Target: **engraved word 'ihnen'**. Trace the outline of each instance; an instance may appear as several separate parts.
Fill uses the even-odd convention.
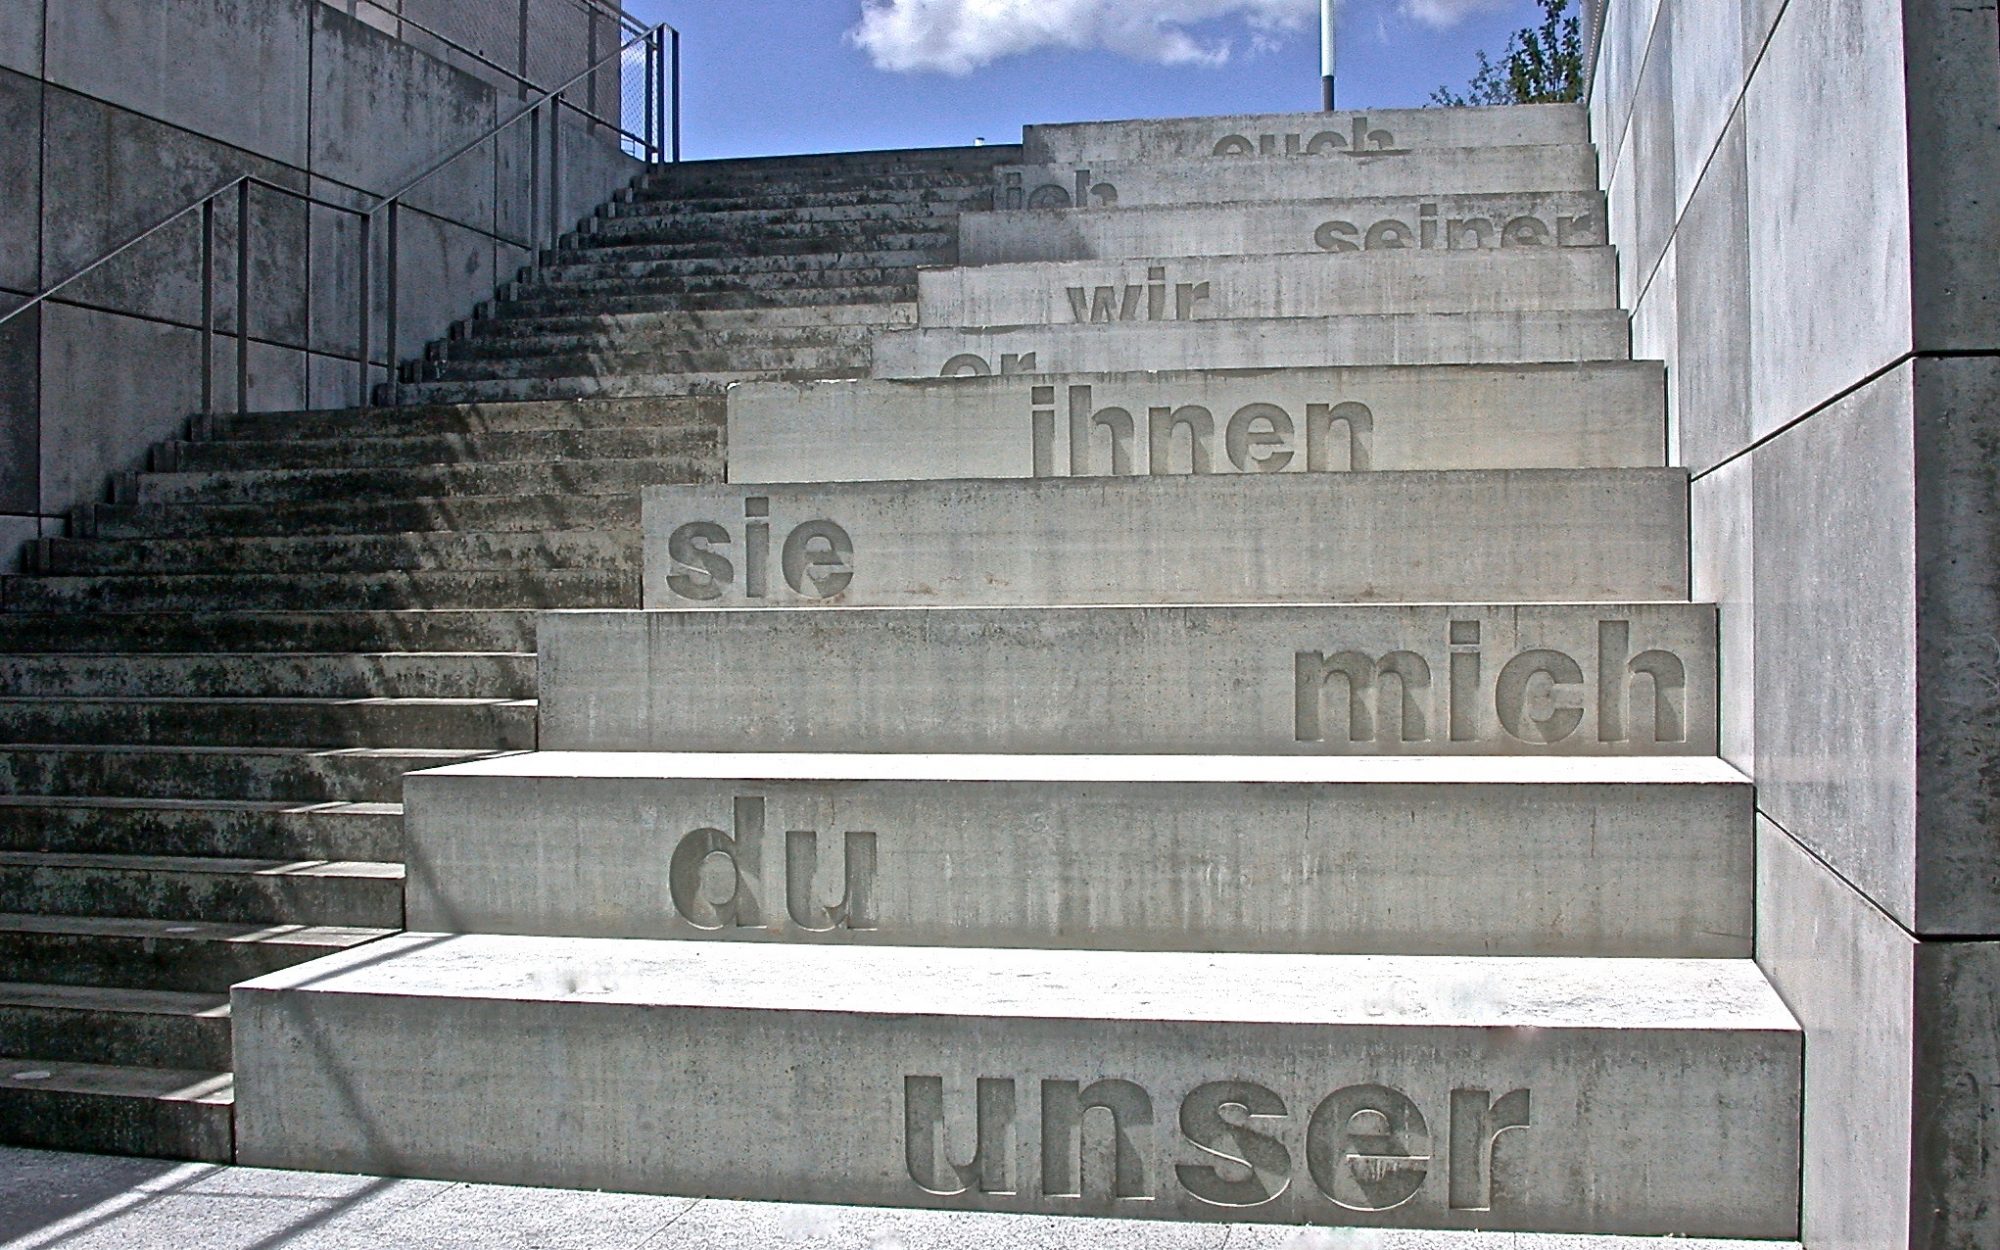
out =
[[[810,598],[830,599],[844,592],[853,581],[853,543],[847,531],[833,521],[822,519],[802,523],[790,531],[779,548],[781,577],[793,592]],[[668,553],[676,571],[667,577],[668,589],[679,598],[703,603],[720,599],[736,581],[738,566],[726,553],[735,537],[721,524],[699,520],[679,526],[668,538]],[[742,562],[745,597],[752,599],[768,598],[772,591],[770,569],[773,541],[768,497],[746,498]]]
[[[1456,744],[1493,739],[1494,724],[1511,739],[1537,745],[1557,745],[1575,736],[1594,702],[1597,741],[1608,744],[1639,740],[1661,745],[1688,741],[1685,705],[1687,678],[1685,663],[1670,651],[1654,649],[1632,656],[1630,621],[1600,620],[1595,671],[1589,678],[1576,658],[1552,648],[1528,649],[1508,659],[1489,682],[1479,620],[1450,621],[1448,672],[1442,717],[1437,717],[1432,663],[1409,649],[1378,657],[1358,650],[1297,652],[1295,664],[1295,738],[1302,743],[1394,745],[1447,740]],[[1634,729],[1630,712],[1641,694],[1651,695],[1651,721]]]
[[[1211,299],[1211,283],[1206,281],[1169,283],[1166,266],[1149,267],[1146,282],[1094,287],[1068,287],[1066,291],[1075,322],[1082,324],[1146,321],[1187,321],[1196,319],[1201,306]]]
[[[1067,388],[1067,421],[1059,423],[1055,386],[1031,387],[1031,418],[1034,476],[1038,478],[1104,476],[1281,472],[1299,466],[1298,423],[1288,410],[1271,403],[1242,404],[1225,422],[1207,407],[1192,404],[1149,406],[1143,442],[1134,412],[1119,406],[1096,407],[1092,385],[1072,385]],[[1371,466],[1375,416],[1366,405],[1353,403],[1306,405],[1303,436],[1304,468],[1308,472],[1367,471]],[[1066,437],[1058,438],[1059,425],[1066,428]]]
[[[1314,235],[1316,245],[1334,254],[1389,250],[1478,250],[1492,248],[1557,246],[1564,247],[1600,245],[1605,239],[1594,215],[1557,215],[1553,225],[1536,215],[1440,217],[1436,203],[1421,203],[1414,225],[1399,218],[1383,218],[1364,227],[1345,220],[1329,220],[1318,227]]]
[[[907,1173],[921,1189],[938,1196],[1019,1194],[1026,1183],[1047,1199],[1107,1198],[1114,1202],[1146,1203],[1164,1195],[1154,1097],[1142,1086],[1126,1079],[1041,1081],[1039,1155],[1030,1163],[1016,1156],[1020,1129],[1015,1082],[1012,1078],[978,1078],[975,1088],[974,1149],[969,1163],[956,1163],[946,1140],[944,1082],[938,1076],[910,1075],[904,1081],[904,1154]],[[1304,1122],[1304,1170],[1317,1191],[1343,1209],[1358,1212],[1389,1212],[1420,1198],[1434,1173],[1443,1172],[1443,1201],[1452,1211],[1489,1211],[1496,1206],[1494,1158],[1505,1133],[1531,1127],[1531,1092],[1520,1088],[1496,1098],[1487,1088],[1463,1087],[1451,1091],[1446,1138],[1434,1142],[1430,1121],[1415,1101],[1402,1091],[1380,1084],[1356,1084],[1336,1090],[1318,1103]],[[1170,1170],[1179,1188],[1197,1202],[1219,1208],[1248,1209],[1276,1201],[1295,1183],[1297,1130],[1283,1096],[1263,1085],[1239,1079],[1200,1084],[1180,1101],[1179,1134],[1188,1148]],[[1102,1112],[1110,1130],[1093,1151],[1085,1141],[1090,1112]],[[1025,1182],[1021,1174],[1031,1166],[1037,1175]],[[1092,1164],[1105,1174],[1086,1176]]]
[[[766,800],[755,796],[735,799],[733,833],[706,827],[687,834],[676,846],[669,864],[668,882],[671,901],[680,918],[697,929],[713,932],[734,929],[777,929],[783,924],[770,914],[765,897],[767,879],[765,858]],[[819,866],[819,837],[815,831],[788,831],[785,844],[785,913],[796,928],[809,932],[868,931],[878,928],[872,900],[877,867],[877,838],[874,832],[846,832],[842,896],[832,905],[822,903],[814,892]]]
[[[1239,134],[1228,135],[1217,141],[1211,154],[1218,157],[1285,157],[1335,155],[1362,157],[1409,154],[1413,149],[1396,147],[1393,134],[1387,130],[1371,128],[1367,117],[1363,115],[1352,118],[1351,137],[1334,130],[1324,130],[1308,136],[1299,133],[1283,134],[1262,134],[1252,137]]]

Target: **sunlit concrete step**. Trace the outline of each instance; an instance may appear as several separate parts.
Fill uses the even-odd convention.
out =
[[[886,304],[879,301],[811,304],[799,307],[712,311],[656,311],[625,314],[589,311],[540,317],[523,315],[500,319],[485,317],[459,323],[459,338],[493,339],[566,334],[718,335],[725,344],[731,334],[785,333],[819,329],[878,328],[915,325],[915,306],[912,302]],[[709,403],[713,400],[687,399],[686,403]]]
[[[1267,760],[1213,757],[574,754],[549,751],[452,766],[408,778],[409,926],[417,930],[595,937],[1090,949],[1749,958],[1752,938],[1752,793],[1748,780],[1718,760]]]
[[[225,1071],[232,1065],[227,994],[0,982],[0,1055],[31,1055],[63,1062]]]
[[[855,367],[791,370],[742,370],[616,374],[582,374],[557,377],[511,378],[431,382],[401,385],[399,392],[414,402],[486,403],[565,398],[622,397],[681,394],[722,394],[729,385],[745,381],[867,377],[869,368],[859,364]],[[720,470],[710,457],[697,464],[661,466],[660,477],[680,481],[706,480]]]
[[[475,572],[554,570],[618,571],[632,566],[640,551],[635,530],[576,530],[475,532],[429,531],[384,534],[128,539],[49,539],[42,546],[40,572],[60,576],[221,574],[225,571],[264,574],[298,573]]]
[[[1148,257],[1392,252],[1402,250],[1465,252],[1528,246],[1593,247],[1609,243],[1603,197],[1599,193],[1535,191],[1507,194],[1325,200],[1253,205],[1077,210],[1022,210],[967,214],[962,220],[958,263],[968,265],[1128,259]]]
[[[1423,605],[1065,608],[740,610],[548,614],[541,623],[540,742],[542,750],[1264,755],[1715,755],[1715,609],[1702,605],[1657,603],[1523,606]]]
[[[424,653],[418,652],[293,654],[204,652],[199,654],[49,655],[0,655],[0,698],[125,698],[140,697],[386,699],[530,699],[534,696],[534,653]]]
[[[379,940],[393,930],[310,926],[221,924],[203,921],[36,915],[0,915],[0,976],[9,981],[225,994],[232,984]]]
[[[749,312],[776,309],[808,310],[827,305],[842,306],[871,303],[888,306],[916,299],[915,276],[899,276],[898,280],[833,287],[796,288],[785,286],[692,293],[628,291],[592,291],[580,288],[539,288],[533,297],[501,300],[483,307],[482,318],[532,318],[650,314],[704,314],[724,312]]]
[[[783,191],[748,187],[696,193],[634,197],[609,204],[599,210],[600,216],[610,219],[652,219],[703,216],[716,213],[828,210],[870,210],[873,215],[912,217],[973,210],[992,204],[993,188],[990,177],[975,182],[949,187],[886,189],[862,186],[840,189]]]
[[[218,471],[231,470],[382,467],[391,468],[475,463],[629,459],[679,456],[717,450],[716,429],[691,423],[685,426],[627,427],[613,429],[513,431],[487,434],[385,437],[378,433],[352,437],[310,439],[289,436],[264,440],[232,439],[166,443],[154,449],[154,468],[165,471]]]
[[[407,499],[231,504],[98,505],[72,524],[73,537],[111,539],[295,537],[350,534],[381,535],[449,531],[488,533],[581,530],[636,530],[641,518],[636,494],[607,495],[472,495]],[[718,440],[714,464],[723,462]]]
[[[1589,469],[1177,476],[659,487],[645,494],[645,604],[651,607],[977,606],[1491,601],[1552,602],[1684,599],[1688,593],[1686,474],[1682,469]],[[1248,437],[1244,457],[1277,455],[1273,436]]]
[[[308,748],[373,747],[458,747],[470,750],[530,749],[535,744],[535,706],[532,700],[400,698],[298,698],[268,697],[203,698],[202,697],[0,698],[0,741],[15,744],[126,744]]]
[[[302,802],[207,799],[141,799],[86,796],[0,795],[0,849],[65,853],[206,856],[247,859],[304,859],[400,861],[403,856],[403,808],[398,803]]]
[[[887,326],[863,324],[834,324],[814,327],[779,327],[721,330],[679,327],[617,329],[607,330],[589,329],[541,334],[486,335],[450,340],[437,348],[441,358],[456,361],[542,358],[577,354],[649,351],[656,352],[717,353],[742,351],[763,352],[802,348],[851,348],[867,346]]]
[[[683,162],[651,168],[636,185],[645,188],[675,189],[719,179],[740,183],[815,177],[823,178],[913,175],[943,178],[956,174],[987,172],[994,162],[1006,159],[1019,149],[1005,145],[981,146],[954,146],[730,158]]]
[[[244,860],[197,857],[93,855],[0,851],[0,913],[166,919],[195,916],[214,923],[253,924],[292,923],[346,927],[402,928],[404,867],[398,863]]]
[[[282,468],[150,473],[139,475],[131,498],[122,502],[140,505],[308,502],[344,502],[388,498],[427,498],[505,494],[622,494],[664,482],[698,480],[714,470],[717,458],[710,452],[657,457],[366,468]]]
[[[864,271],[873,277],[886,270],[953,263],[955,254],[935,241],[925,245],[893,248],[878,244],[869,249],[815,253],[784,253],[713,257],[684,257],[649,255],[601,255],[594,252],[563,252],[535,267],[525,281],[532,283],[565,283],[684,278],[744,278],[754,274],[792,281],[808,281]]]
[[[639,577],[634,571],[564,570],[520,572],[484,571],[333,573],[129,575],[11,578],[4,583],[6,610],[33,612],[163,612],[280,611],[310,602],[330,611],[377,611],[404,608],[573,608],[638,605]]]
[[[459,749],[381,748],[341,748],[333,749],[123,745],[11,744],[0,747],[0,790],[15,795],[103,796],[148,799],[199,799],[222,797],[239,800],[309,802],[400,802],[404,773],[480,757],[490,751]]]
[[[957,257],[957,217],[914,221],[859,223],[845,229],[833,226],[769,228],[729,233],[717,230],[702,238],[698,233],[670,228],[651,233],[627,231],[610,235],[567,235],[559,248],[543,250],[539,261],[545,266],[663,261],[705,264],[817,267],[851,261],[855,257],[928,250],[941,259],[927,263],[953,263]]]
[[[611,345],[528,354],[493,354],[471,359],[453,357],[425,362],[417,376],[424,381],[476,381],[490,379],[584,377],[615,377],[628,374],[665,375],[735,372],[797,377],[865,373],[873,358],[869,337],[849,343],[829,346],[732,347],[687,349],[643,342],[615,341]]]
[[[1166,161],[1228,154],[1247,160],[1313,155],[1330,160],[1378,150],[1578,144],[1589,142],[1587,113],[1577,104],[1556,104],[1481,108],[1417,109],[1204,116],[1200,117],[1031,125],[1024,129],[1024,159],[1032,163],[1127,161]]]
[[[1402,151],[1374,150],[1357,157],[1322,159],[1267,159],[1207,155],[1166,160],[1010,165],[997,167],[994,209],[1129,207],[1192,204],[1221,204],[1393,196],[1471,195],[1548,191],[1590,192],[1598,189],[1596,152],[1585,143],[1504,147],[1431,147]]]
[[[194,437],[205,442],[228,440],[258,441],[459,438],[482,438],[498,435],[540,436],[553,431],[610,431],[672,429],[718,433],[723,408],[713,397],[665,396],[637,400],[581,400],[489,405],[425,406],[239,414],[208,414],[194,418]]]
[[[254,611],[93,613],[0,613],[0,650],[64,655],[113,654],[135,651],[300,653],[355,652],[448,652],[521,653],[535,650],[536,612],[530,609],[418,609],[394,611]]]
[[[1607,247],[1530,246],[1488,251],[1376,251],[1353,255],[1149,258],[1122,262],[1084,261],[921,270],[919,274],[919,324],[933,327],[970,326],[1147,324],[1428,313],[1603,311],[1617,308],[1615,251]]]
[[[0,1057],[0,1139],[12,1145],[227,1163],[233,1160],[231,1107],[233,1100],[231,1077],[225,1072],[68,1063],[40,1059]]]
[[[235,989],[239,1158],[244,1164],[581,1187],[955,1209],[1288,1223],[1778,1237],[1797,1234],[1801,1034],[1776,994],[1749,960],[1594,960],[849,948],[408,934],[316,966],[264,977]],[[811,1133],[773,1136],[771,1125],[805,1122]]]
[[[974,193],[990,188],[991,172],[999,157],[988,157],[977,165],[958,170],[922,169],[853,169],[834,173],[804,169],[784,170],[773,168],[754,170],[742,167],[728,170],[703,167],[707,162],[684,162],[643,178],[621,202],[640,203],[740,197],[783,198],[818,196],[833,193],[944,193],[954,191]]]
[[[847,292],[875,291],[907,284],[915,280],[916,264],[901,263],[891,266],[828,269],[805,272],[635,273],[620,271],[601,275],[534,272],[528,279],[502,284],[496,297],[504,304],[591,297],[671,296],[695,300],[718,297],[768,295],[774,302],[823,293],[828,302],[840,301]]]
[[[565,236],[564,242],[584,243],[596,239],[643,238],[661,240],[692,239],[785,239],[822,236],[840,238],[897,230],[950,228],[962,215],[959,204],[918,205],[864,202],[844,205],[736,206],[699,212],[669,211],[650,212],[656,205],[628,204],[609,206],[606,213],[588,221],[588,231]]]
[[[879,378],[1351,366],[1483,364],[1627,360],[1631,357],[1630,320],[1622,311],[1434,313],[1319,318],[910,329],[885,333],[875,341],[872,374]]]
[[[1646,467],[1665,464],[1665,370],[1653,361],[1591,364],[1290,369],[1051,375],[813,383],[744,383],[728,392],[728,473],[733,482],[1056,477],[1114,473],[1143,474],[1536,468]]]

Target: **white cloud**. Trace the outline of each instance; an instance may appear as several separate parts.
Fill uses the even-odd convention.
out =
[[[1469,17],[1484,13],[1501,12],[1516,7],[1518,0],[1401,0],[1401,7],[1406,14],[1417,21],[1435,28],[1447,28]]]
[[[1186,27],[1215,19],[1238,18],[1249,28],[1252,52],[1263,49],[1277,32],[1299,30],[1317,22],[1319,0],[863,0],[863,16],[848,38],[868,54],[876,68],[897,72],[938,71],[961,76],[1001,58],[1044,48],[1102,49],[1135,59],[1169,65],[1221,65],[1236,51],[1230,39],[1201,39]],[[1463,0],[1404,0],[1415,4],[1467,3]]]

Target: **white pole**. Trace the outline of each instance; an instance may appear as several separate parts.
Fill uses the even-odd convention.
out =
[[[1335,8],[1337,0],[1322,0],[1322,61],[1323,107],[1326,112],[1334,111],[1336,95],[1335,90],[1337,66],[1337,42]]]

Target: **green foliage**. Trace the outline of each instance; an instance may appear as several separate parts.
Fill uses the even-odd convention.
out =
[[[1540,25],[1518,30],[1511,39],[1497,64],[1483,51],[1477,53],[1480,67],[1463,95],[1442,86],[1432,93],[1431,103],[1451,107],[1567,102],[1580,100],[1583,87],[1583,58],[1579,19],[1572,9],[1572,0],[1537,0],[1545,15]]]

